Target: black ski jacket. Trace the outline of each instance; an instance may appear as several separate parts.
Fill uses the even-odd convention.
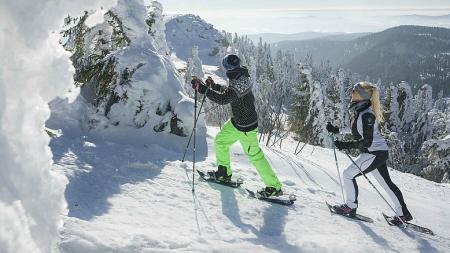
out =
[[[239,130],[245,132],[252,131],[258,127],[258,116],[254,105],[255,99],[252,90],[248,69],[244,67],[242,67],[228,71],[226,74],[229,79],[229,86],[227,87],[221,86],[216,84],[216,86],[206,92],[206,96],[211,100],[219,104],[225,105],[226,104],[231,104],[232,114],[231,123]]]

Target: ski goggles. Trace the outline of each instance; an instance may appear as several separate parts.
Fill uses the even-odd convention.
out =
[[[363,99],[364,100],[370,100],[371,96],[362,86],[360,83],[356,83],[353,87],[352,92],[357,92]]]

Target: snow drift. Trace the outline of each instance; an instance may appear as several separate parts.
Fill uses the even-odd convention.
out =
[[[33,252],[54,252],[58,238],[58,230],[61,226],[61,215],[65,209],[63,194],[66,180],[51,171],[52,163],[52,155],[48,146],[49,138],[44,129],[44,124],[51,113],[47,103],[57,96],[63,96],[73,83],[73,69],[68,55],[58,42],[58,36],[53,32],[60,29],[64,16],[69,13],[79,15],[82,10],[93,8],[108,7],[114,4],[114,1],[50,1],[46,0],[30,2],[22,0],[18,1],[0,1],[0,14],[2,18],[0,25],[0,65],[0,158],[2,165],[0,172],[0,253]]]

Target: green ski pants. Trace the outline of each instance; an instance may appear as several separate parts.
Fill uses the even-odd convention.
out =
[[[230,163],[229,147],[237,141],[240,142],[247,156],[251,162],[256,168],[263,181],[267,187],[275,187],[277,190],[281,188],[281,184],[264,155],[263,152],[259,146],[257,135],[257,129],[247,132],[242,132],[235,128],[229,119],[215,138],[215,146],[217,165],[221,165],[226,167],[228,176],[232,174]]]

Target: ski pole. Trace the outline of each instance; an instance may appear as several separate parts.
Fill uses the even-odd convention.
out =
[[[202,100],[199,111],[198,116],[195,112],[196,118],[194,120],[194,125],[193,130],[192,130],[187,144],[183,155],[182,162],[186,161],[185,160],[185,157],[188,149],[190,145],[191,140],[194,132],[194,128],[196,128],[196,121],[197,123],[199,116],[200,118],[201,111],[203,107],[204,103],[206,99],[206,93]],[[210,87],[208,87],[206,92],[208,92],[209,88]]]
[[[398,217],[399,217],[398,213],[396,211],[390,204],[386,199],[381,193],[370,180],[363,172],[362,170],[351,157],[348,153],[345,152],[345,153],[347,156],[358,169],[360,172],[366,179],[369,183],[376,191],[385,202],[397,216]],[[407,225],[400,217],[399,219],[402,223],[405,229],[407,226]]]
[[[340,187],[341,188],[341,192],[344,203],[345,203],[345,200],[343,187],[341,177],[341,175],[338,163],[336,151],[335,142],[336,138],[334,133],[333,132],[330,136],[332,140],[332,146],[334,154],[335,161],[338,174]]]
[[[194,137],[193,146],[193,164],[192,183],[192,192],[196,191],[195,190],[195,171],[196,153],[196,132],[197,116],[197,96],[198,92],[196,88],[195,92],[195,96],[194,113],[194,124],[193,133]]]

